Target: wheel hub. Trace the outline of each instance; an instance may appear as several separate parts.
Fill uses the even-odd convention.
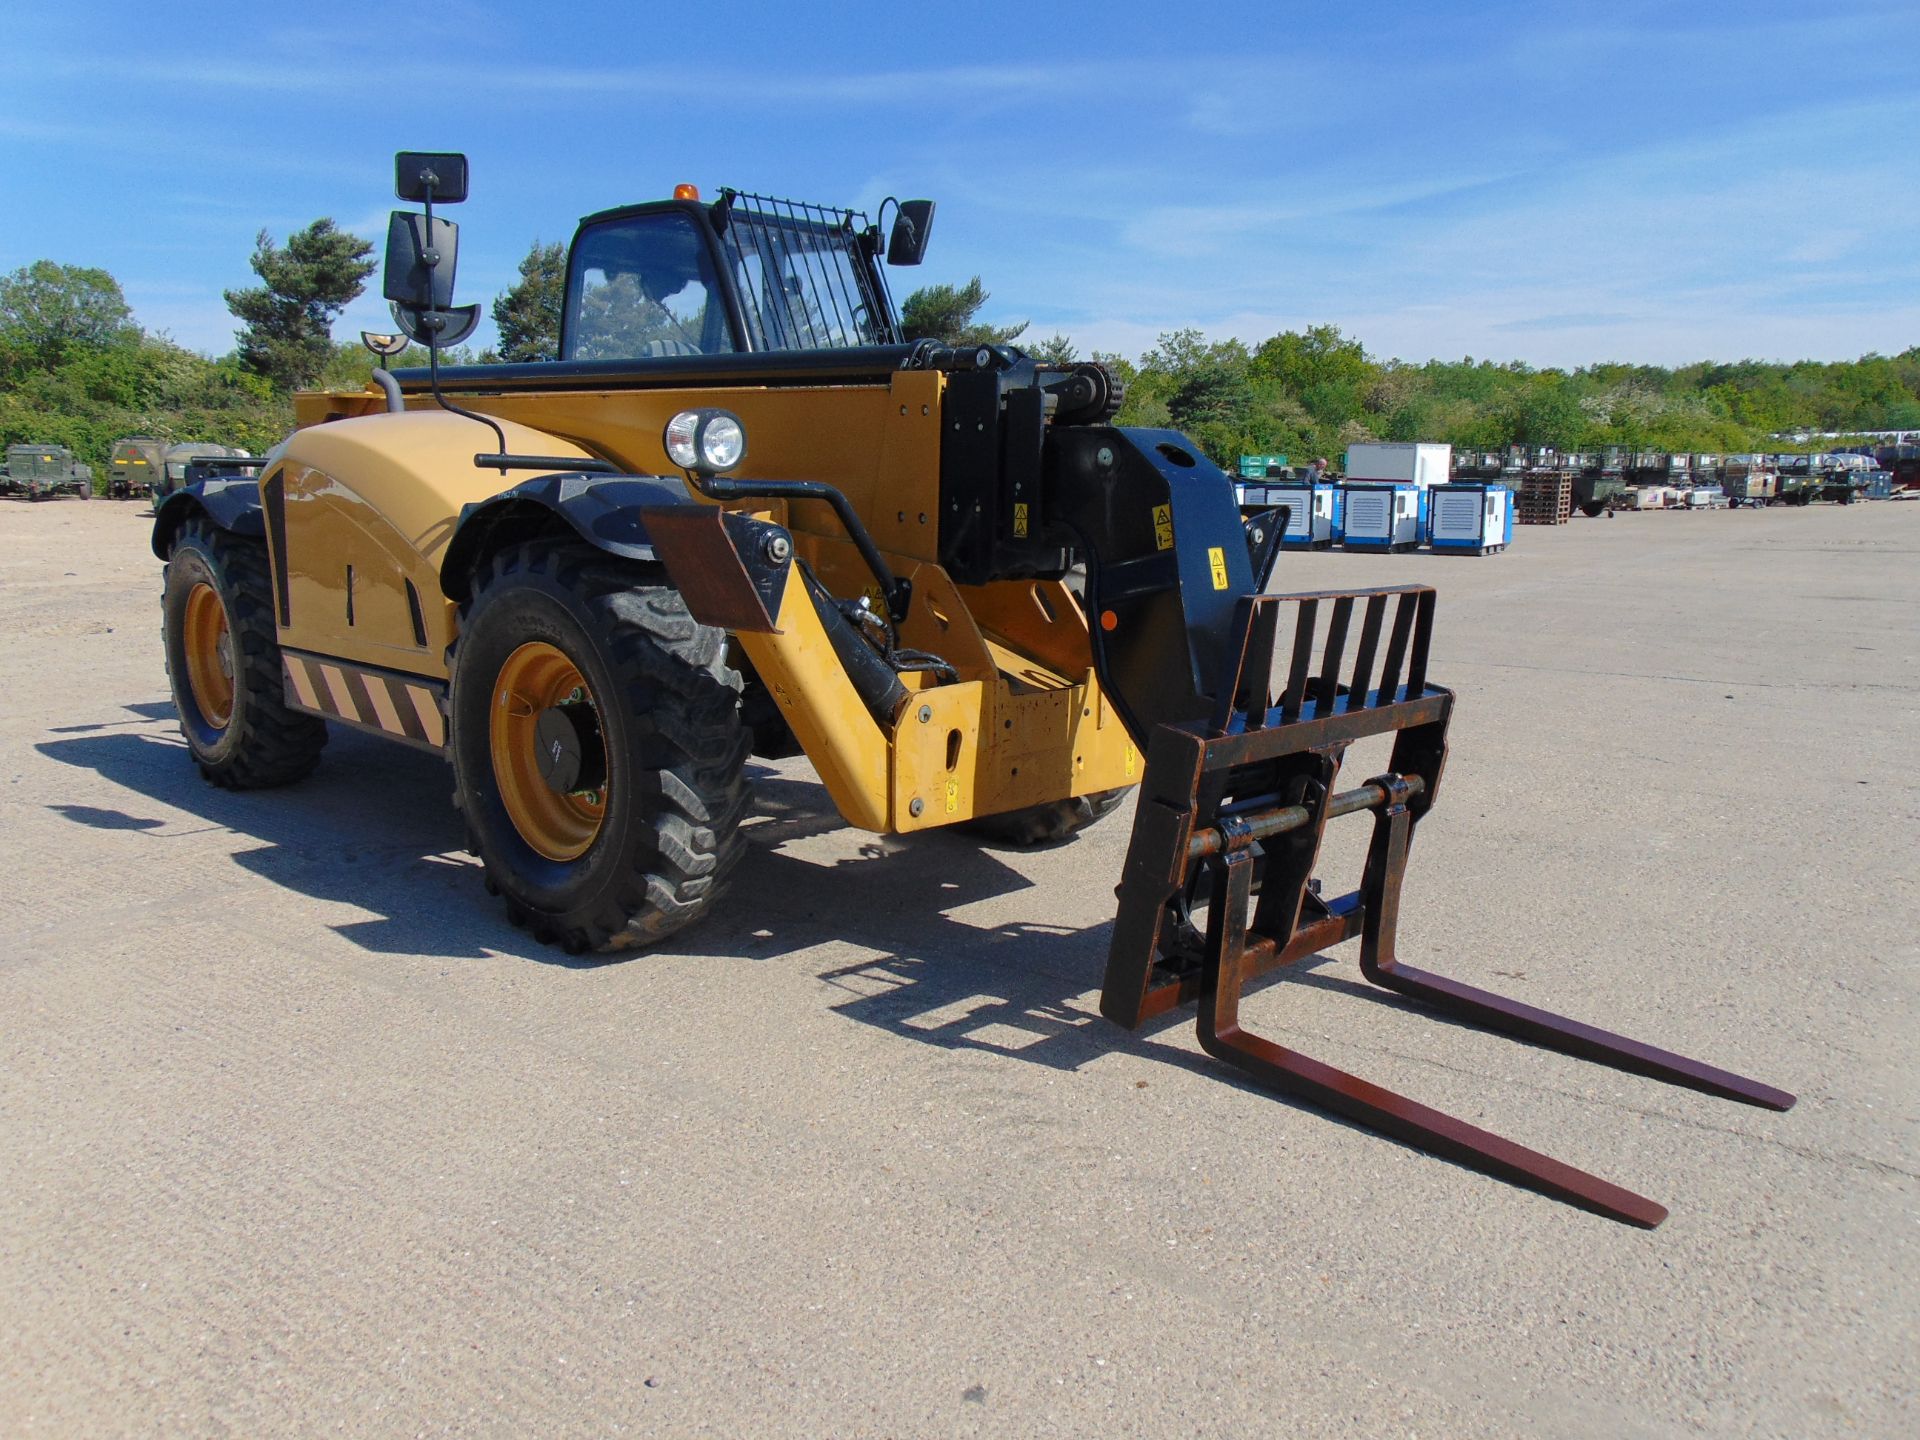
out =
[[[180,630],[189,692],[205,723],[216,730],[226,729],[233,715],[235,687],[234,643],[224,604],[213,586],[203,581],[194,585],[187,597]]]
[[[571,701],[542,709],[536,721],[537,762],[541,778],[553,792],[564,795],[598,791],[605,785],[605,754],[596,709],[588,703]]]
[[[577,665],[562,651],[545,641],[531,641],[515,649],[502,664],[495,681],[489,736],[490,758],[500,797],[511,823],[527,845],[544,858],[562,862],[577,859],[591,847],[607,814],[607,758],[594,697]]]

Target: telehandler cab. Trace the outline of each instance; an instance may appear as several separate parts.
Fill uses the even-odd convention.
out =
[[[254,475],[206,479],[167,497],[157,510],[166,657],[184,736],[206,779],[232,789],[284,784],[313,770],[333,721],[446,755],[473,849],[512,920],[569,951],[612,951],[662,940],[711,908],[742,853],[747,754],[805,754],[849,825],[890,834],[965,824],[1012,841],[1061,840],[1141,786],[1101,1005],[1125,1027],[1193,1001],[1207,1052],[1257,1078],[1394,1136],[1619,1220],[1652,1227],[1666,1212],[1654,1202],[1249,1034],[1237,1022],[1240,993],[1256,975],[1357,937],[1367,979],[1474,1022],[1666,1081],[1781,1110],[1790,1094],[1398,963],[1398,894],[1413,832],[1438,796],[1452,695],[1427,677],[1435,594],[1423,585],[1304,595],[1266,594],[1285,514],[1240,515],[1232,481],[1177,432],[1114,427],[1122,390],[1100,364],[1042,364],[1010,347],[907,342],[890,301],[885,266],[919,263],[934,205],[899,202],[889,236],[859,213],[722,190],[601,212],[583,220],[570,248],[557,362],[441,367],[438,350],[470,332],[479,307],[452,304],[458,229],[434,210],[466,197],[465,157],[402,153],[396,191],[423,209],[392,216],[384,290],[402,330],[430,349],[426,369],[376,374],[366,391],[299,395],[298,426]],[[1312,874],[1327,822],[1364,811],[1375,828],[1359,888],[1327,899]],[[1390,771],[1342,792],[1335,779],[1350,743],[1392,735]],[[1064,581],[1084,563],[1084,601]]]

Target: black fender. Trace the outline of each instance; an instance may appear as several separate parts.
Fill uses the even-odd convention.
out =
[[[661,565],[697,620],[731,630],[773,631],[792,554],[791,538],[778,526],[722,510],[714,503],[695,499],[686,482],[674,477],[574,474],[544,474],[463,510],[440,563],[442,593],[459,604],[471,598],[473,577],[502,548],[565,527],[587,543],[613,556]]]
[[[261,496],[261,481],[255,476],[202,479],[170,492],[155,505],[152,547],[155,556],[166,561],[179,531],[192,517],[204,516],[225,531],[264,540],[266,531]]]
[[[496,551],[540,533],[552,533],[558,520],[589,544],[616,556],[646,562],[660,561],[641,512],[663,506],[695,504],[685,481],[661,477],[549,474],[527,480],[482,502],[464,507],[441,560],[440,575],[443,594],[460,603],[470,598],[472,578]]]

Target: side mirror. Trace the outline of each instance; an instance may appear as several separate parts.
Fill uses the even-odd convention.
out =
[[[887,255],[887,264],[895,266],[919,265],[924,257],[936,202],[928,199],[899,201],[891,233]]]
[[[412,342],[433,349],[443,348],[459,344],[472,334],[480,319],[481,305],[473,304],[449,308],[420,308],[394,301],[390,307],[398,328]]]
[[[455,153],[399,152],[395,160],[396,175],[395,190],[398,199],[411,202],[460,203],[468,197],[468,170],[466,156]]]
[[[417,309],[446,309],[452,306],[458,246],[458,226],[453,222],[413,212],[391,212],[385,257],[383,295],[388,300]]]

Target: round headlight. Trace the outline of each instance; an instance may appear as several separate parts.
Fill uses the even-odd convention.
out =
[[[743,426],[736,417],[723,412],[710,415],[700,430],[698,446],[707,469],[716,472],[724,472],[738,465],[745,456],[746,440]]]
[[[664,433],[664,447],[671,462],[682,469],[694,469],[699,457],[696,442],[700,413],[695,410],[677,413],[668,423]]]

